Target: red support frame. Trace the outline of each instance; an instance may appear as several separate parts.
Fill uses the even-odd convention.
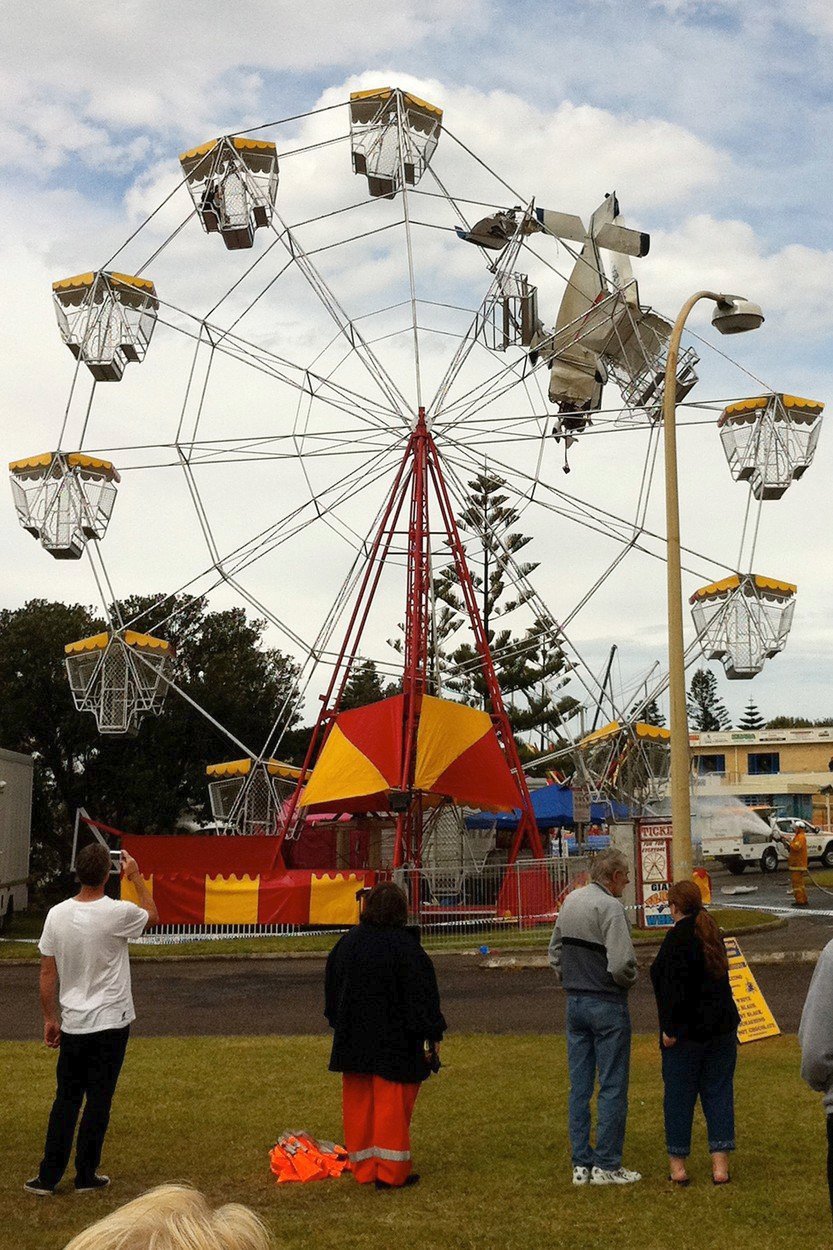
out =
[[[433,487],[441,516],[443,537],[449,547],[480,660],[490,702],[492,723],[521,796],[520,818],[508,861],[512,864],[526,841],[536,858],[543,858],[543,849],[527,785],[491,655],[491,651],[442,468],[441,459],[421,407],[376,532],[346,634],[321,707],[302,769],[278,830],[281,842],[294,825],[301,791],[336,717],[344,688],[354,662],[383,567],[390,551],[407,495],[409,499],[403,688],[404,700],[404,748],[399,790],[408,797],[406,809],[398,813],[393,867],[421,863],[422,795],[413,790],[420,703],[429,683],[429,650],[431,639],[431,538],[428,483]]]

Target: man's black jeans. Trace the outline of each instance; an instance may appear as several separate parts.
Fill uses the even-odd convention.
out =
[[[82,1185],[92,1181],[99,1163],[110,1114],[111,1103],[124,1058],[130,1031],[128,1027],[86,1034],[61,1034],[60,1051],[57,1066],[57,1089],[48,1124],[44,1154],[39,1173],[40,1182],[51,1189],[57,1185],[65,1172],[71,1154],[76,1125],[82,1102],[86,1099],[79,1129],[76,1150],[76,1184]]]

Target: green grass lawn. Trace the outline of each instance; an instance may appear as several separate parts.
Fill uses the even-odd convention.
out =
[[[260,954],[327,953],[340,935],[330,933],[313,933],[295,937],[269,936],[253,938],[237,938],[154,945],[131,944],[131,957],[140,959]],[[424,946],[431,951],[477,950],[481,945],[488,945],[490,949],[546,949],[551,932],[550,925],[521,930],[514,924],[487,934],[467,931],[423,935]],[[44,917],[28,915],[16,917],[7,939],[0,941],[0,961],[8,959],[39,959],[33,939],[40,935]],[[767,913],[726,908],[712,908],[711,913],[727,934],[743,934],[753,930],[779,926],[782,922]],[[635,942],[657,942],[663,931],[646,932],[633,929]]]
[[[81,1228],[151,1185],[184,1179],[204,1190],[212,1202],[245,1201],[267,1219],[278,1247],[312,1250],[527,1250],[562,1246],[574,1250],[687,1250],[806,1249],[831,1244],[830,1219],[824,1181],[824,1120],[819,1100],[799,1082],[797,1041],[788,1037],[757,1043],[741,1051],[737,1082],[738,1149],[731,1187],[711,1186],[702,1123],[697,1125],[689,1190],[671,1190],[662,1141],[659,1058],[654,1038],[635,1038],[626,1163],[643,1171],[643,1183],[627,1190],[572,1188],[567,1144],[564,1041],[558,1037],[452,1037],[444,1048],[444,1070],[425,1087],[416,1106],[413,1147],[423,1183],[411,1190],[385,1194],[358,1188],[350,1177],[304,1186],[274,1186],[266,1154],[281,1129],[302,1127],[326,1137],[340,1137],[339,1080],[326,1072],[327,1041],[319,1038],[133,1039],[117,1094],[103,1166],[115,1179],[110,1191],[76,1197],[66,1185],[54,1199],[36,1199],[22,1192],[21,1183],[36,1170],[53,1085],[54,1055],[32,1043],[0,1043],[3,1095],[0,1105],[0,1243],[3,1250],[58,1250]]]

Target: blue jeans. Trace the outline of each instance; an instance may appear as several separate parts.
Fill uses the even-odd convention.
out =
[[[672,1047],[662,1049],[662,1069],[664,1085],[664,1116],[667,1151],[670,1156],[688,1157],[691,1147],[691,1135],[695,1105],[699,1095],[707,1127],[709,1152],[734,1151],[735,1141],[733,1082],[737,1052],[737,1042],[735,1033],[716,1037],[704,1043],[681,1039]]]
[[[567,1049],[570,1083],[569,1106],[569,1131],[573,1165],[615,1170],[621,1166],[627,1115],[631,1029],[627,999],[616,1000],[590,994],[569,994],[567,998]],[[590,1104],[598,1071],[599,1083],[596,1146],[594,1151],[590,1143]]]

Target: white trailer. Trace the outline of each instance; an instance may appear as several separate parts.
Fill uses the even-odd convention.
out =
[[[13,914],[25,910],[28,904],[28,888],[32,795],[34,762],[31,756],[6,750],[0,748],[0,928],[5,927]]]

